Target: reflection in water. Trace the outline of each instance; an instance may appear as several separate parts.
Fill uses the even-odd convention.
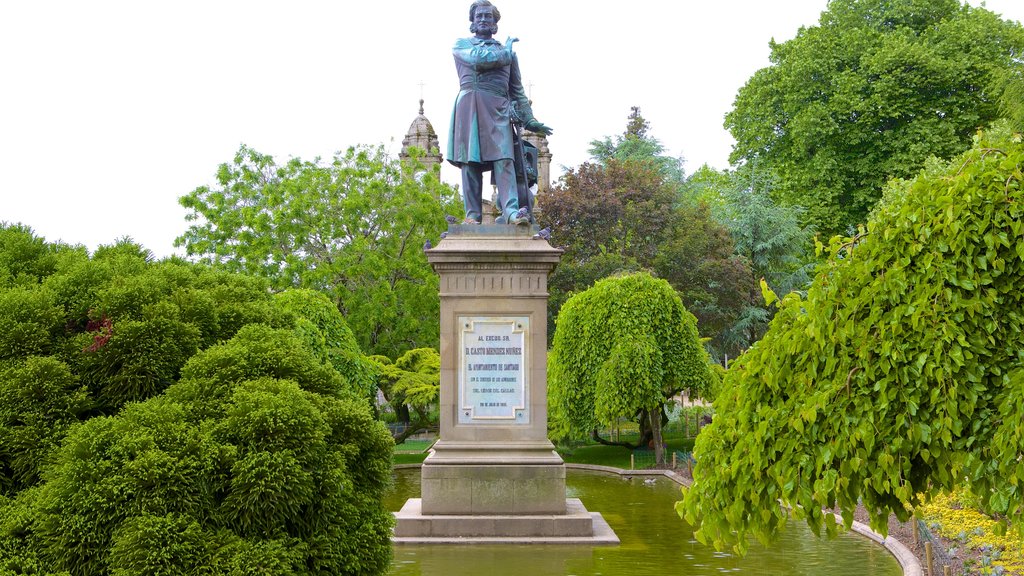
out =
[[[703,546],[693,539],[691,528],[676,515],[673,506],[680,496],[677,484],[665,479],[646,484],[642,478],[623,479],[617,475],[568,470],[567,496],[580,498],[589,510],[601,512],[621,540],[620,546],[488,545],[395,545],[391,576],[546,576],[550,575],[661,576],[668,574],[702,575],[741,574],[764,576],[897,576],[901,574],[900,566],[885,549],[856,534],[846,534],[833,541],[816,539],[803,524],[792,523],[780,542],[768,550],[754,543],[748,555],[742,558]],[[408,498],[419,496],[419,469],[409,469],[396,472],[395,489],[387,504],[397,511]]]

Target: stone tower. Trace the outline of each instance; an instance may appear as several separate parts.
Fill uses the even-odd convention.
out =
[[[413,121],[403,141],[402,149],[399,155],[403,162],[407,161],[412,157],[411,148],[415,147],[421,150],[420,161],[426,169],[430,169],[436,164],[440,164],[442,160],[438,138],[430,122],[424,114],[424,101],[421,97],[418,116]]]
[[[538,176],[537,181],[538,193],[550,190],[551,183],[550,170],[552,155],[549,149],[547,137],[542,134],[531,132],[523,130],[523,139],[537,148],[538,152]]]

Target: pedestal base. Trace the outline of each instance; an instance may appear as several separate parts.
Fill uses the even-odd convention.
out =
[[[395,513],[396,521],[393,541],[397,544],[441,544],[508,543],[617,545],[620,541],[600,514],[588,512],[579,499],[565,499],[565,514],[441,515],[423,515],[421,507],[422,499],[409,499],[401,511]]]
[[[421,468],[422,513],[428,515],[475,515],[566,514],[565,469],[562,461],[548,440],[538,442],[508,441],[500,443],[484,442],[463,443],[438,441]]]

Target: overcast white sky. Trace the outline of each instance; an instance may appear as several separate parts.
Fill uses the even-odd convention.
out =
[[[47,239],[83,244],[92,249],[127,235],[162,257],[176,252],[172,241],[188,227],[177,199],[201,185],[212,184],[217,165],[230,160],[242,142],[281,161],[293,156],[326,158],[352,145],[385,143],[395,154],[417,110],[420,96],[444,147],[457,81],[449,48],[457,37],[468,36],[468,0],[351,2],[322,0],[264,1],[242,0],[110,1],[11,0],[0,3],[0,221],[25,223]],[[502,13],[498,37],[517,36],[520,62],[538,119],[552,127],[553,178],[586,160],[589,140],[622,132],[631,106],[638,105],[669,153],[685,157],[687,173],[705,163],[725,169],[733,140],[721,125],[738,89],[757,69],[768,65],[768,41],[791,39],[800,27],[814,25],[827,0],[758,0],[585,2],[581,0],[495,0]],[[1024,0],[987,0],[986,7],[1012,20],[1024,21]],[[456,183],[459,173],[448,166],[443,179]]]

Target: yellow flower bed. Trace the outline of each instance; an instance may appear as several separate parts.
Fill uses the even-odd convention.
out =
[[[995,529],[998,523],[976,509],[964,505],[960,496],[955,493],[935,496],[930,503],[923,505],[920,510],[923,519],[931,531],[950,541],[959,542],[961,546],[980,552],[986,546],[999,551],[999,558],[992,560],[992,566],[1001,566],[1009,573],[1024,574],[1024,543],[1019,536],[1010,531],[1003,535],[996,534]]]

